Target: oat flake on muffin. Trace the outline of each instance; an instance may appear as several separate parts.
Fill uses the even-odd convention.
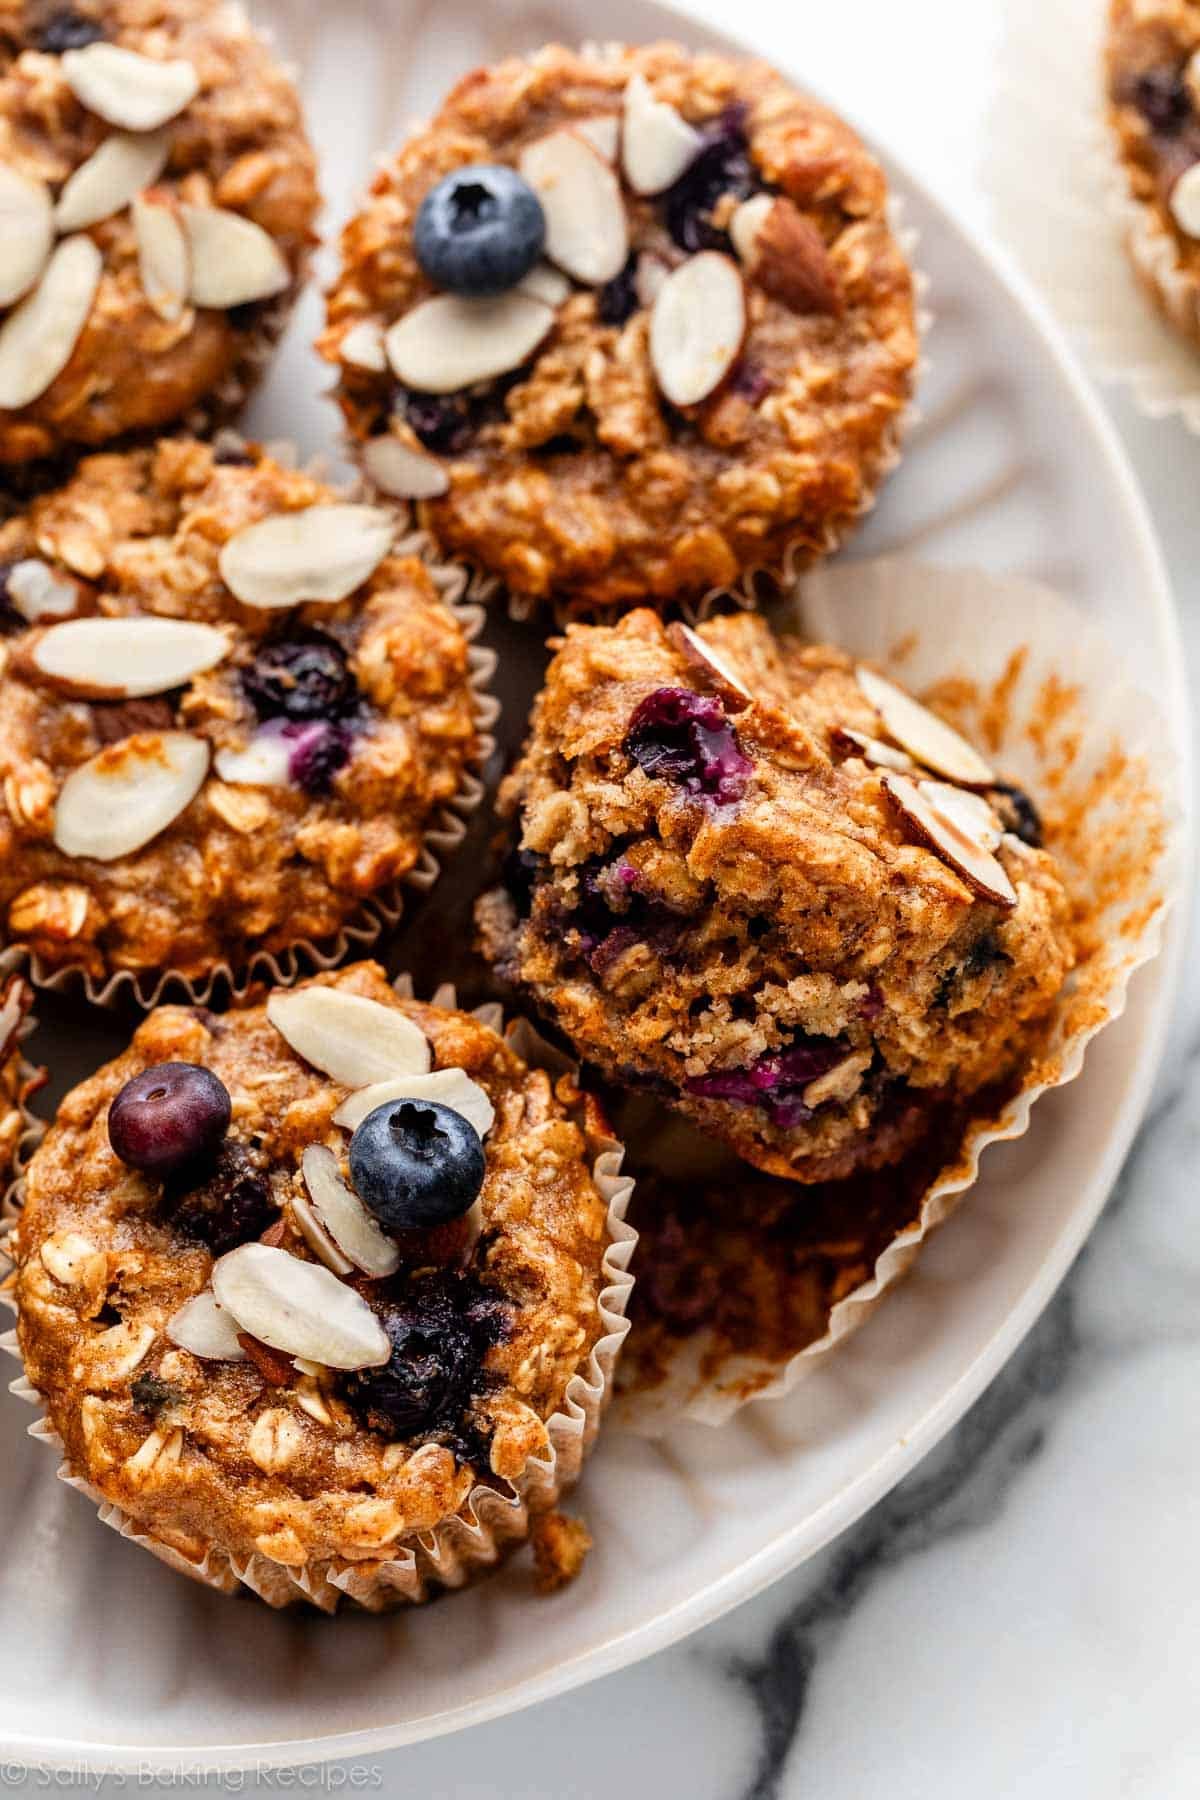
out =
[[[340,370],[339,396],[365,470],[386,491],[414,499],[444,546],[501,577],[513,593],[580,610],[698,596],[756,569],[829,550],[861,513],[893,458],[917,354],[912,277],[888,222],[885,177],[850,129],[828,110],[794,91],[770,68],[662,45],[582,54],[557,46],[465,76],[436,115],[382,171],[342,238],[342,263],[319,348]]]
[[[438,1532],[470,1523],[468,1500],[480,1482],[510,1499],[524,1496],[530,1462],[548,1457],[548,1427],[606,1327],[600,1303],[610,1233],[584,1130],[556,1084],[474,1016],[398,998],[377,965],[363,964],[219,1017],[195,1008],[160,1008],[141,1025],[128,1051],[69,1095],[29,1170],[14,1246],[20,1351],[74,1475],[127,1514],[140,1534],[223,1586],[245,1577],[268,1598],[336,1601],[339,1584],[369,1605],[421,1597],[438,1572]],[[468,1559],[495,1561],[486,1526]],[[530,1523],[513,1504],[505,1529],[523,1537]]]
[[[578,1056],[622,1088],[642,1086],[759,1168],[805,1182],[831,1180],[899,1159],[939,1107],[1015,1075],[1072,966],[1067,898],[1028,797],[1004,784],[972,746],[892,684],[836,651],[776,638],[759,616],[714,619],[695,632],[640,609],[614,627],[572,626],[549,671],[522,759],[500,794],[514,837],[503,886],[482,899],[477,910],[484,952],[568,1036]]]
[[[3,219],[0,283],[0,464],[17,465],[156,429],[180,418],[213,420],[236,410],[285,320],[304,272],[318,201],[315,167],[294,86],[239,9],[209,0],[0,0],[0,209]]]
[[[157,448],[87,458],[73,479],[0,528],[0,923],[9,941],[33,951],[45,973],[72,966],[98,982],[117,972],[173,971],[191,981],[333,935],[418,865],[426,833],[463,788],[481,751],[481,710],[465,628],[418,557],[395,550],[398,518],[384,508],[347,504],[320,482],[253,449],[221,450],[187,440],[165,440]]]

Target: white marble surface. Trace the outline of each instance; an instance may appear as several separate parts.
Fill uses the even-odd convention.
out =
[[[691,1800],[947,1800],[962,1793],[1036,1800],[1193,1800],[1200,1786],[1200,1716],[1194,1702],[1200,1643],[1196,1389],[1200,1371],[1200,1207],[1194,1175],[1200,1078],[1200,982],[1187,980],[1157,1099],[1107,1212],[1070,1279],[1020,1353],[940,1450],[821,1559],[698,1636],[648,1662],[533,1711],[365,1764],[296,1774],[295,1785],[342,1784],[399,1796],[594,1800],[614,1790],[625,1800],[684,1794]],[[773,48],[831,90],[855,97],[853,110],[970,219],[987,222],[978,178],[989,71],[1005,0],[846,0],[831,9],[814,0],[697,0],[696,10]],[[1146,488],[1177,584],[1192,670],[1200,678],[1200,605],[1190,573],[1200,562],[1200,443],[1173,425],[1150,426],[1117,400],[1113,410]]]

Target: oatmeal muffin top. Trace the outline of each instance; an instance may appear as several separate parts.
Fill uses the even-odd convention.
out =
[[[282,322],[303,272],[318,203],[314,156],[305,135],[296,89],[238,9],[212,0],[0,0],[0,175],[4,252],[0,274],[0,464],[14,465],[157,428],[203,408],[213,418],[234,409]]]
[[[215,966],[330,936],[419,861],[424,835],[480,753],[479,712],[466,633],[419,559],[395,550],[397,519],[389,510],[345,504],[323,484],[258,452],[168,439],[154,449],[86,458],[70,482],[0,528],[0,928],[49,967],[80,966],[92,977],[169,968],[197,981]]]
[[[697,633],[640,609],[614,627],[571,626],[546,678],[523,757],[500,794],[515,837],[503,887],[483,898],[478,913],[484,951],[569,1036],[579,1055],[622,1087],[641,1083],[755,1165],[790,1178],[817,1182],[896,1158],[921,1130],[932,1103],[1004,1080],[1019,1064],[1033,1024],[1049,1010],[1071,964],[1067,898],[1027,797],[1005,786],[970,745],[892,685],[834,650],[776,638],[758,616],[713,619]]]
[[[698,594],[780,560],[786,546],[811,556],[829,548],[863,509],[892,458],[917,356],[912,277],[888,223],[885,176],[852,131],[828,110],[794,91],[769,67],[663,45],[580,54],[559,46],[469,74],[383,171],[342,238],[342,263],[319,348],[340,370],[339,396],[368,473],[390,493],[420,499],[422,516],[446,546],[501,576],[512,592],[583,610]]]
[[[4,1194],[15,1172],[17,1151],[26,1129],[25,1103],[37,1082],[21,1054],[21,1036],[31,1002],[30,990],[26,981],[18,974],[0,972],[0,1198]]]
[[[196,1563],[211,1549],[242,1563],[255,1553],[289,1570],[317,1571],[386,1557],[459,1512],[477,1481],[502,1489],[548,1448],[546,1424],[599,1336],[607,1217],[570,1086],[526,1065],[498,1035],[470,1015],[398,999],[377,965],[362,964],[219,1017],[198,1008],[161,1008],[145,1019],[127,1052],[70,1094],[31,1165],[14,1247],[21,1354],[74,1470],[160,1542]]]
[[[1193,0],[1110,0],[1106,69],[1110,115],[1133,196],[1148,208],[1157,227],[1174,241],[1180,267],[1194,276],[1200,275],[1200,6]]]

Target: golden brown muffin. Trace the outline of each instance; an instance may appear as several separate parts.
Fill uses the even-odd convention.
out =
[[[482,947],[501,973],[567,1034],[577,1054],[623,1089],[640,1084],[754,1165],[799,1181],[823,1181],[896,1160],[924,1129],[932,1108],[998,1082],[1017,1070],[1072,965],[1067,899],[1028,798],[1005,786],[973,748],[898,690],[837,651],[777,638],[758,616],[715,619],[694,633],[640,609],[614,627],[571,626],[546,677],[522,759],[502,790],[499,809],[513,824],[505,885],[479,902]]]
[[[189,419],[192,425],[227,415],[239,406],[289,313],[304,274],[318,203],[315,166],[294,85],[238,9],[207,0],[0,0],[0,178],[5,212],[4,269],[0,273],[0,464],[17,465]]]
[[[425,836],[480,754],[480,709],[465,630],[418,558],[393,552],[398,521],[391,511],[345,504],[325,485],[254,450],[227,454],[190,440],[166,440],[155,449],[90,457],[65,487],[40,498],[0,530],[7,636],[0,636],[0,919],[10,941],[30,948],[47,970],[78,966],[94,979],[170,968],[188,979],[334,934],[418,864]]]
[[[139,1028],[128,1051],[69,1095],[31,1167],[15,1241],[20,1351],[73,1471],[184,1567],[226,1586],[242,1576],[276,1603],[305,1594],[328,1606],[342,1589],[371,1605],[424,1597],[428,1580],[452,1581],[527,1533],[530,1511],[552,1503],[571,1470],[553,1456],[554,1417],[582,1394],[589,1427],[575,1434],[575,1463],[596,1429],[602,1386],[591,1354],[607,1327],[600,1303],[610,1231],[573,1087],[529,1066],[477,1017],[398,999],[377,965],[363,964],[220,1017],[193,1008],[159,1008]],[[374,1083],[385,1071],[391,1099],[380,1110],[410,1134],[400,1162],[386,1162],[389,1206],[416,1207],[406,1181],[415,1155],[440,1154],[419,1199],[441,1219],[403,1228],[367,1206],[358,1146],[377,1109]],[[346,1105],[358,1105],[368,1124],[342,1124]],[[475,1186],[459,1187],[465,1153]],[[484,1521],[473,1546],[465,1526]]]
[[[340,370],[339,397],[367,472],[392,492],[421,499],[421,515],[446,548],[499,575],[513,593],[580,610],[697,595],[761,566],[777,566],[788,546],[807,557],[830,549],[864,509],[893,458],[917,354],[912,277],[888,222],[885,176],[852,131],[828,110],[796,92],[768,67],[664,45],[582,54],[557,46],[465,76],[433,119],[382,171],[342,238],[342,263],[319,348]],[[517,169],[543,206],[545,258],[515,285],[484,299],[444,293],[417,252],[417,218],[440,181],[460,172],[460,212],[490,204],[470,182],[479,165]]]

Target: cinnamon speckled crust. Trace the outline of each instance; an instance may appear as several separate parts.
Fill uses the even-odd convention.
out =
[[[28,985],[20,975],[10,974],[7,978],[0,973],[0,1197],[4,1194],[15,1171],[17,1152],[27,1124],[24,1105],[33,1085],[29,1068],[20,1052],[21,1029],[28,1013],[31,995]]]
[[[465,76],[436,116],[377,177],[366,203],[342,236],[342,263],[320,348],[341,370],[340,399],[356,442],[388,431],[416,446],[392,377],[339,364],[339,346],[349,330],[365,321],[387,327],[432,291],[412,252],[412,228],[422,198],[444,174],[469,162],[513,162],[528,142],[565,123],[619,114],[624,86],[636,70],[692,123],[702,127],[742,104],[756,180],[789,199],[818,234],[826,284],[842,301],[834,310],[793,310],[752,278],[747,283],[749,326],[740,364],[710,399],[683,413],[665,405],[656,387],[648,353],[649,313],[641,306],[622,328],[600,321],[596,290],[578,286],[558,309],[556,327],[516,382],[483,401],[466,448],[446,460],[451,490],[420,510],[445,547],[500,575],[511,590],[578,610],[691,596],[736,580],[749,567],[777,565],[786,547],[818,555],[845,532],[870,499],[892,456],[917,357],[912,278],[887,221],[885,177],[851,130],[829,111],[792,90],[771,68],[661,44],[594,57],[557,46]],[[626,192],[631,244],[673,266],[685,259],[663,223],[661,203]]]
[[[896,1159],[921,1131],[933,1106],[999,1081],[1019,1065],[1033,1029],[1051,1007],[1071,964],[1067,899],[1051,857],[1007,836],[998,854],[1019,896],[1010,912],[975,897],[947,864],[921,845],[885,797],[879,772],[838,747],[838,726],[878,737],[880,725],[842,653],[773,638],[765,621],[750,615],[712,620],[701,630],[754,692],[755,703],[729,720],[751,768],[741,798],[724,805],[638,767],[624,746],[634,710],[655,689],[701,687],[693,664],[676,652],[656,614],[640,609],[615,628],[572,626],[549,671],[522,760],[502,788],[500,806],[523,850],[527,897],[499,888],[478,903],[482,946],[500,972],[564,1030],[578,1053],[622,1087],[643,1084],[751,1163],[793,1179],[818,1182]],[[761,1103],[700,1095],[689,1084],[749,1068],[809,1042],[836,1065],[822,1089],[791,1093],[806,1115],[781,1125]]]
[[[89,457],[71,482],[0,529],[0,564],[36,556],[84,578],[85,609],[105,614],[142,613],[227,624],[233,628],[233,654],[175,696],[137,703],[92,706],[39,681],[27,661],[36,627],[0,639],[0,914],[10,940],[30,947],[48,967],[80,966],[93,976],[169,968],[195,980],[223,961],[242,967],[251,955],[328,937],[418,862],[424,834],[479,754],[479,737],[467,642],[460,622],[439,597],[426,566],[413,556],[391,554],[357,593],[337,605],[311,604],[287,612],[258,610],[236,602],[217,574],[220,550],[230,535],[259,519],[337,498],[324,484],[254,451],[245,467],[192,440],[166,440],[154,450]],[[258,723],[240,677],[264,636],[281,637],[315,626],[344,649],[364,702],[347,761],[326,795],[309,796],[298,787],[230,786],[211,770],[194,802],[142,850],[107,863],[64,855],[53,842],[55,803],[65,777],[107,743],[174,726],[198,734],[217,749],[242,750]]]
[[[79,104],[63,77],[59,57],[40,50],[46,28],[65,15],[97,25],[104,40],[158,59],[190,60],[202,81],[199,94],[170,125],[170,160],[157,186],[182,203],[222,206],[256,223],[272,237],[292,270],[293,287],[278,298],[232,312],[187,307],[178,322],[164,322],[145,300],[130,209],[89,228],[104,257],[104,273],[87,324],[66,367],[44,394],[17,412],[0,412],[0,463],[15,465],[165,426],[199,409],[209,419],[228,416],[243,400],[269,347],[282,329],[304,273],[318,204],[315,157],[306,137],[296,88],[242,14],[213,0],[80,0],[69,8],[52,0],[0,0],[0,160],[57,188],[111,135],[114,128]]]
[[[470,1264],[482,1287],[506,1305],[507,1333],[488,1351],[472,1395],[470,1423],[490,1450],[490,1468],[474,1466],[432,1435],[390,1439],[355,1420],[329,1370],[270,1385],[253,1363],[208,1362],[174,1346],[163,1333],[170,1316],[208,1283],[213,1257],[158,1216],[159,1184],[117,1162],[107,1141],[107,1108],[123,1084],[145,1066],[164,1060],[195,1060],[216,1071],[233,1096],[232,1136],[269,1173],[283,1249],[310,1258],[290,1207],[305,1146],[345,1143],[331,1116],[348,1091],[295,1057],[259,1006],[218,1017],[192,1008],[161,1008],[142,1023],[128,1051],[70,1094],[31,1166],[15,1246],[20,1349],[73,1471],[131,1515],[142,1529],[196,1563],[212,1548],[241,1561],[256,1552],[290,1570],[314,1574],[397,1554],[416,1533],[431,1531],[460,1510],[475,1480],[512,1481],[547,1444],[546,1423],[599,1335],[607,1211],[591,1177],[584,1139],[543,1072],[530,1069],[490,1030],[468,1015],[397,999],[377,965],[362,964],[318,981],[397,1007],[421,1027],[431,1041],[434,1067],[463,1067],[488,1092],[497,1114],[486,1144],[482,1231]],[[408,1276],[403,1272],[383,1283],[359,1282],[372,1298],[403,1297]]]

